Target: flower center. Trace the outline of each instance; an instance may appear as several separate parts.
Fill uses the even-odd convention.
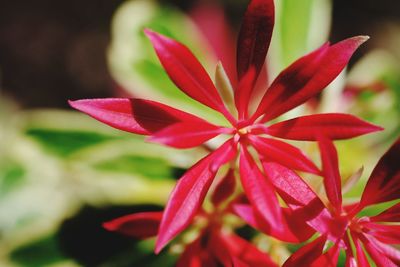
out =
[[[369,218],[367,217],[362,217],[360,218],[353,218],[350,222],[349,228],[354,231],[357,232],[363,232],[364,227],[363,224],[364,223],[369,221]]]
[[[242,128],[237,130],[237,131],[239,135],[243,136],[248,134],[249,132],[250,134],[250,130],[249,127],[246,127]]]

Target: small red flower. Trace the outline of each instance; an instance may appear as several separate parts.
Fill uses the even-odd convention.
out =
[[[338,166],[337,152],[331,141],[321,137],[319,142],[321,151],[325,188],[329,204],[325,206],[319,198],[297,174],[287,168],[275,163],[268,163],[269,173],[279,193],[292,211],[300,221],[304,221],[322,235],[318,238],[299,249],[285,262],[284,266],[336,266],[340,249],[346,250],[346,266],[356,266],[365,267],[370,266],[366,254],[379,266],[400,266],[400,252],[390,245],[400,245],[400,202],[377,215],[371,217],[356,215],[367,206],[400,199],[400,138],[380,160],[374,169],[369,179],[359,202],[351,205],[342,205],[341,182]],[[325,245],[328,240],[334,244],[324,252]],[[249,212],[242,212],[241,217],[249,217]]]
[[[230,209],[231,202],[225,206],[226,201],[231,195],[235,188],[235,178],[232,170],[229,170],[226,175],[217,186],[211,196],[211,200],[214,205],[213,211],[209,212],[202,210],[196,214],[196,218],[206,222],[204,226],[200,230],[198,236],[191,242],[185,245],[185,248],[178,260],[177,267],[218,266],[241,266],[256,267],[260,266],[273,267],[279,266],[272,261],[268,254],[263,253],[252,244],[246,240],[232,233],[222,230],[224,216]],[[121,217],[106,223],[102,226],[111,231],[116,231],[129,236],[139,239],[144,239],[154,237],[157,235],[163,212],[141,212]]]
[[[178,148],[196,147],[221,134],[230,136],[229,140],[216,150],[198,162],[180,179],[172,193],[165,209],[161,223],[156,248],[157,253],[174,237],[190,223],[202,203],[216,173],[220,166],[234,159],[240,146],[240,171],[242,184],[249,200],[272,228],[283,230],[281,223],[283,215],[273,188],[271,181],[264,182],[263,174],[258,168],[248,150],[248,146],[253,146],[263,160],[274,161],[293,169],[318,174],[319,170],[298,148],[281,141],[262,136],[267,135],[286,139],[314,141],[321,134],[331,139],[346,139],[382,129],[350,115],[342,114],[322,114],[299,117],[270,125],[265,124],[286,112],[302,104],[322,91],[345,67],[354,51],[369,38],[363,36],[353,37],[333,45],[325,44],[313,52],[299,59],[282,72],[273,82],[263,97],[254,113],[249,115],[249,106],[256,81],[263,66],[272,35],[274,20],[274,7],[273,0],[252,0],[248,6],[238,38],[236,67],[237,71],[237,85],[234,91],[234,100],[238,115],[237,118],[229,112],[212,81],[202,66],[187,47],[169,38],[149,30],[145,30],[166,72],[177,87],[190,97],[222,114],[232,126],[228,127],[214,125],[198,117],[157,102],[139,99],[98,99],[71,101],[71,106],[115,128],[138,134],[148,135],[150,141]],[[270,193],[265,198],[265,191]]]

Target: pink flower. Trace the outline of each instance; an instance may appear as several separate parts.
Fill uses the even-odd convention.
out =
[[[187,47],[171,39],[150,30],[145,30],[166,72],[177,87],[190,97],[222,114],[232,126],[228,127],[214,125],[196,116],[150,100],[119,98],[70,101],[71,106],[117,129],[149,136],[147,140],[178,148],[189,148],[198,146],[219,135],[226,135],[230,138],[217,149],[199,161],[183,175],[172,192],[161,221],[156,248],[157,253],[173,238],[188,226],[200,207],[218,169],[224,164],[234,160],[240,147],[240,171],[243,188],[249,200],[272,228],[284,231],[281,224],[283,215],[271,181],[265,182],[263,174],[258,168],[247,148],[252,146],[263,160],[274,161],[293,169],[318,174],[319,170],[299,149],[282,141],[262,136],[267,135],[285,139],[315,141],[318,135],[322,134],[331,139],[346,139],[382,129],[350,115],[342,114],[324,114],[304,116],[268,125],[264,125],[286,112],[302,104],[323,90],[345,67],[353,53],[367,38],[363,36],[353,37],[333,45],[325,44],[318,49],[299,59],[281,73],[273,82],[263,97],[254,113],[250,114],[249,105],[256,81],[263,66],[271,38],[274,22],[274,7],[273,0],[252,0],[248,6],[238,38],[236,66],[237,74],[237,86],[234,91],[234,103],[238,113],[237,117],[230,113],[209,76]],[[268,197],[259,197],[266,192]]]
[[[400,138],[380,160],[374,169],[369,179],[359,202],[351,205],[342,205],[341,179],[339,174],[337,152],[332,142],[328,139],[321,137],[319,142],[323,168],[323,176],[326,194],[329,201],[326,206],[307,184],[294,172],[276,163],[265,163],[264,167],[269,168],[269,175],[281,197],[285,201],[297,220],[304,221],[311,227],[321,234],[318,238],[299,249],[285,262],[284,267],[297,266],[336,266],[340,249],[346,250],[346,266],[370,266],[367,259],[367,253],[378,266],[400,266],[400,251],[389,245],[400,244],[400,203],[396,204],[379,214],[371,217],[356,215],[366,207],[372,205],[400,199]],[[240,207],[236,209],[247,221],[260,228],[258,221],[254,219],[254,212],[250,207]],[[334,245],[325,249],[327,242]]]

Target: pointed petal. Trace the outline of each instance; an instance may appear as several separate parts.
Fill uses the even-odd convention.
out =
[[[393,262],[376,244],[375,245],[373,239],[363,237],[363,243],[366,250],[369,254],[374,262],[379,266],[390,267],[394,267],[399,266]]]
[[[211,200],[214,206],[217,207],[223,202],[229,198],[234,192],[236,187],[236,182],[235,178],[234,171],[231,167],[227,173],[217,185],[214,190],[211,196]]]
[[[399,250],[393,246],[382,243],[375,239],[374,241],[373,239],[374,244],[378,247],[381,252],[382,253],[386,256],[393,262],[398,266],[400,266],[400,250]]]
[[[277,162],[289,168],[315,174],[320,174],[319,170],[311,160],[299,149],[287,143],[275,139],[256,137],[258,136],[249,136],[249,140],[253,146],[262,157],[267,161]]]
[[[245,14],[243,20],[238,39],[237,48],[237,66],[238,80],[240,81],[250,68],[254,67],[256,72],[254,79],[256,79],[264,63],[269,46],[272,34],[274,23],[274,5],[273,0],[252,0],[248,6]]]
[[[245,14],[240,32],[239,34],[237,46],[237,71],[239,83],[235,92],[235,104],[237,108],[240,120],[248,117],[248,109],[250,101],[255,85],[257,79],[264,64],[271,39],[274,23],[274,4],[273,0],[252,0],[249,5]]]
[[[87,99],[68,102],[74,108],[83,112],[104,123],[121,130],[138,134],[148,135],[163,129],[178,122],[187,121],[194,123],[201,123],[205,121],[186,112],[181,111],[160,103],[152,101],[139,99],[119,98],[107,98],[103,99]]]
[[[214,158],[210,165],[210,170],[214,172],[216,172],[219,168],[219,167],[233,159],[237,154],[237,141],[232,138],[231,139],[225,142],[223,146],[227,146],[227,149],[221,150],[218,157],[214,157]]]
[[[230,160],[234,154],[225,152],[228,150],[232,150],[231,142],[229,140],[219,148],[198,162],[181,177],[171,194],[165,209],[159,230],[155,252],[159,253],[164,246],[173,238],[188,226],[196,214],[204,199],[218,168],[212,171],[210,167],[212,162],[219,157],[227,157],[220,162],[224,162]]]
[[[397,203],[397,204],[379,214],[370,218],[371,221],[378,222],[400,222],[400,203]]]
[[[253,117],[255,119],[265,113],[265,117],[261,120],[264,122],[271,120],[292,109],[302,104],[320,92],[337,77],[347,64],[350,58],[357,48],[369,38],[365,36],[357,36],[340,42],[332,46],[326,44],[313,52],[299,59],[282,72],[275,80],[264,96],[256,112]]]
[[[105,223],[103,225],[104,228],[110,231],[115,231],[135,238],[142,239],[153,237],[157,236],[158,229],[162,216],[163,212],[141,212],[121,217]]]
[[[260,215],[256,215],[254,209],[250,205],[246,204],[233,204],[233,211],[248,224],[252,227],[266,234],[284,242],[296,243],[303,242],[309,239],[315,232],[314,230],[307,225],[301,216],[297,216],[297,214],[291,211],[287,208],[283,208],[283,214],[285,219],[282,222],[284,229],[283,231],[278,231],[275,229],[270,227],[263,222],[263,220],[259,220]]]
[[[326,236],[322,236],[302,247],[289,257],[289,259],[284,263],[283,267],[289,267],[308,266],[312,266],[313,262],[314,262],[322,255],[324,246],[326,241]]]
[[[320,136],[318,141],[321,158],[324,183],[325,190],[327,195],[328,199],[337,212],[341,213],[342,204],[341,181],[339,170],[338,157],[336,149],[332,141],[328,139],[323,136]]]
[[[379,161],[372,173],[368,181],[363,193],[360,203],[360,208],[373,204],[376,204],[397,199],[400,199],[400,166],[399,162],[400,154],[400,140],[399,138],[393,146],[387,151]]]
[[[254,86],[254,82],[256,74],[255,68],[251,67],[249,70],[242,78],[239,82],[237,89],[234,96],[235,104],[238,114],[239,120],[243,120],[248,117],[248,109],[252,92]]]
[[[292,209],[297,216],[305,221],[309,225],[322,234],[327,235],[328,239],[333,240],[341,238],[347,226],[347,221],[334,220],[320,199],[308,185],[293,171],[277,163],[273,163],[263,162],[263,167],[268,178],[274,185],[278,193],[289,207]]]
[[[367,258],[362,246],[362,243],[359,241],[360,240],[353,235],[352,236],[353,240],[356,250],[357,263],[359,264],[354,267],[370,267],[370,265]]]
[[[144,31],[152,43],[154,48],[161,63],[169,76],[176,86],[186,94],[194,99],[207,106],[224,114],[226,114],[226,109],[212,81],[203,67],[186,46],[176,41],[147,29]]]
[[[302,179],[302,178],[293,171],[279,164],[272,162],[262,161],[263,165],[267,178],[272,182],[280,196],[282,197],[285,202],[291,209],[295,210],[299,208],[302,208],[316,201],[321,208],[325,207],[324,206],[315,193]]]
[[[382,128],[364,121],[352,115],[335,113],[328,113],[326,114],[320,114],[304,116],[280,122],[272,125],[265,130],[267,134],[281,138],[294,140],[309,141],[316,141],[317,137],[321,135],[333,140],[347,139],[373,132],[382,130]]]
[[[212,138],[227,131],[227,129],[222,127],[217,126],[206,122],[189,123],[183,122],[185,123],[177,123],[165,128],[158,132],[148,138],[149,141],[163,144],[169,146],[177,148],[189,148],[196,147],[202,144]]]
[[[386,244],[400,244],[400,225],[388,225],[373,223],[368,223],[367,226],[370,231],[369,234],[372,235],[378,240]]]
[[[246,147],[242,146],[240,156],[240,166],[239,166],[242,185],[247,197],[252,205],[271,227],[275,229],[282,229],[282,211],[280,206],[273,186],[269,180],[265,178],[252,158]]]

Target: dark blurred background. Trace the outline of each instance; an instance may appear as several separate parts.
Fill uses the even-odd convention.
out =
[[[112,95],[112,80],[107,70],[105,53],[109,39],[110,21],[113,13],[123,0],[70,0],[66,1],[42,0],[29,1],[25,0],[19,0],[7,1],[3,0],[0,9],[0,75],[2,91],[16,100],[22,107],[67,107],[66,100],[90,97],[104,97]],[[387,45],[374,36],[381,35],[390,30],[391,25],[400,25],[400,1],[396,0],[333,0],[333,16],[331,40],[336,41],[353,35],[366,34],[373,37],[366,48],[360,52],[359,56],[367,50]],[[237,24],[248,1],[220,0],[230,17],[233,24]],[[188,0],[163,0],[182,9],[187,10],[200,1]]]

